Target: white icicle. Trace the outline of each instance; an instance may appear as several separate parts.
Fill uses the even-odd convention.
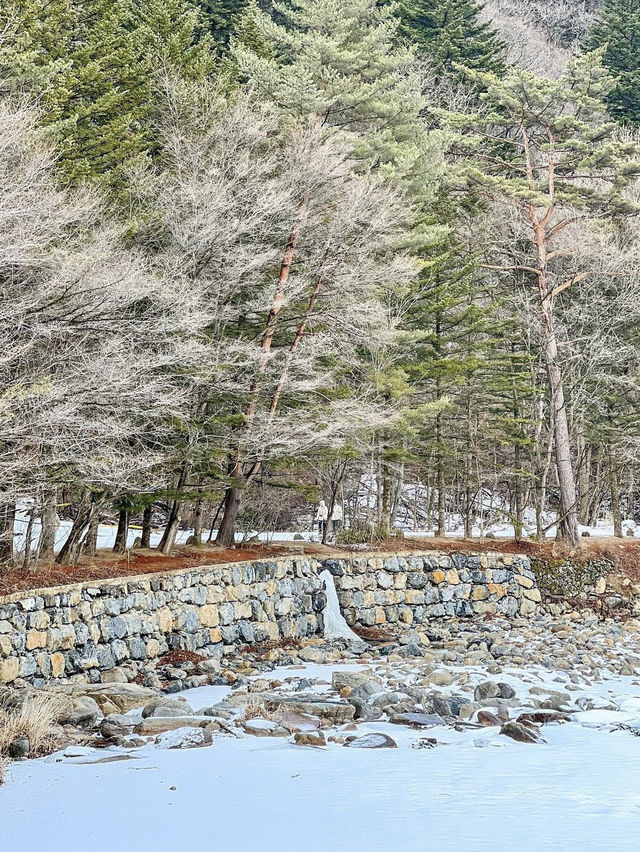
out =
[[[338,599],[333,576],[327,569],[320,573],[319,578],[323,583],[327,598],[327,603],[323,612],[324,628],[324,638],[328,640],[339,639],[344,639],[350,642],[360,642],[362,641],[349,627],[346,621],[340,611]]]

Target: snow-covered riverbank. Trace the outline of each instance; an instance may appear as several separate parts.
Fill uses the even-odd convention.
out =
[[[0,794],[0,847],[8,849],[43,842],[51,852],[152,850],[156,852],[216,848],[231,852],[389,852],[448,852],[492,850],[635,850],[640,829],[640,776],[635,768],[640,751],[640,679],[632,673],[640,660],[637,623],[551,621],[547,617],[537,625],[452,624],[418,652],[405,644],[389,654],[351,655],[313,644],[305,655],[319,661],[278,666],[277,658],[292,663],[284,651],[270,652],[273,662],[235,687],[211,686],[182,693],[193,711],[226,718],[232,734],[214,731],[212,746],[186,749],[165,748],[181,739],[179,731],[137,748],[122,746],[99,749],[73,746],[43,759],[13,764]],[[294,744],[290,736],[254,736],[243,727],[247,706],[271,695],[341,701],[333,672],[359,672],[371,678],[363,712],[380,718],[347,724],[322,720],[326,744],[318,748]],[[572,721],[543,724],[538,731],[544,742],[524,744],[500,733],[500,726],[476,726],[479,708],[515,718],[541,706],[566,711]],[[392,722],[393,712],[413,703],[426,712],[429,701],[444,718],[419,729]],[[346,748],[343,740],[376,732],[392,737],[397,748]],[[500,699],[488,684],[502,683]],[[278,716],[266,712],[264,726]]]

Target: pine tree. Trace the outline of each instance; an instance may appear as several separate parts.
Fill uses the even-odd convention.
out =
[[[398,22],[390,9],[372,0],[299,0],[299,2],[279,5],[277,21],[254,6],[252,12],[256,35],[260,40],[260,51],[237,41],[232,52],[239,69],[260,97],[268,99],[286,114],[301,120],[314,120],[325,132],[346,131],[359,136],[358,155],[368,165],[374,162],[383,169],[391,170],[400,168],[415,175],[415,187],[429,191],[434,188],[433,151],[429,152],[427,171],[420,172],[416,164],[425,158],[426,134],[419,116],[427,101],[421,94],[419,80],[412,70],[415,57],[409,49],[395,45]],[[264,56],[263,45],[269,45],[269,55]]]
[[[437,76],[455,73],[458,65],[478,70],[489,71],[499,74],[503,73],[505,47],[489,24],[479,19],[484,6],[474,0],[406,0],[399,5],[398,12],[401,22],[399,32],[415,46],[418,53],[430,63]]]
[[[92,179],[115,194],[123,191],[128,167],[135,161],[146,157],[156,149],[154,123],[161,95],[157,85],[159,71],[174,73],[189,79],[200,79],[211,70],[213,62],[211,39],[204,26],[199,10],[188,0],[81,0],[8,0],[7,25],[0,36],[0,90],[27,94],[41,103],[44,124],[48,126],[58,149],[58,164],[63,182],[73,185]]]
[[[585,45],[586,49],[604,48],[603,63],[615,77],[615,83],[607,98],[611,114],[619,121],[634,124],[640,124],[640,0],[604,0],[596,20],[589,31]]]
[[[550,80],[514,69],[502,80],[488,73],[468,72],[474,81],[486,88],[487,113],[461,119],[475,135],[476,157],[467,170],[470,183],[487,189],[492,198],[501,198],[511,217],[507,225],[515,235],[505,257],[498,237],[486,266],[511,277],[519,275],[534,294],[541,342],[540,348],[548,379],[560,497],[561,529],[573,546],[579,545],[576,485],[571,446],[563,365],[558,343],[557,318],[557,298],[591,273],[581,267],[578,246],[556,246],[576,220],[612,218],[617,212],[634,210],[620,192],[638,170],[636,146],[618,141],[615,126],[608,119],[604,100],[611,89],[611,78],[601,63],[601,52],[594,52],[572,62],[558,80]]]
[[[73,14],[70,0],[4,0],[0,17],[0,93],[22,94],[30,98],[38,97],[46,108],[51,109],[50,99],[61,75],[69,65],[69,30]]]
[[[146,56],[152,68],[177,74],[185,79],[199,80],[212,70],[214,60],[212,39],[207,30],[206,23],[200,9],[188,0],[136,0],[133,16],[136,36],[141,54]]]
[[[71,64],[58,95],[59,109],[47,118],[55,121],[58,138],[59,164],[67,183],[72,185],[93,179],[114,190],[123,183],[123,169],[147,150],[150,140],[149,131],[145,120],[150,106],[152,89],[150,63],[141,53],[131,22],[130,7],[127,0],[86,0],[75,12],[75,21],[71,37],[73,48],[70,53]]]
[[[232,52],[238,69],[256,95],[271,102],[293,127],[311,129],[311,142],[300,165],[300,174],[313,167],[320,150],[337,138],[348,139],[353,146],[353,164],[364,172],[374,169],[383,178],[415,187],[415,194],[425,198],[432,194],[437,155],[419,116],[425,104],[417,77],[412,72],[413,55],[407,48],[396,46],[397,21],[388,7],[380,7],[375,0],[300,0],[296,3],[277,5],[278,22],[255,8],[251,12],[260,45],[269,45],[268,55],[237,39]],[[318,188],[312,183],[302,190],[281,262],[271,303],[267,308],[259,344],[258,364],[246,398],[244,424],[229,462],[229,486],[217,540],[228,546],[233,540],[236,519],[245,488],[260,469],[260,465],[246,465],[245,446],[265,400],[269,411],[276,412],[282,396],[278,388],[264,400],[267,366],[276,348],[289,349],[292,359],[296,358],[298,343],[307,335],[324,297],[325,282],[313,277],[296,299],[303,318],[293,332],[281,328],[280,316],[296,290],[300,248],[307,236],[305,224],[311,211],[319,203]],[[330,256],[338,257],[342,247],[337,243]],[[424,236],[416,234],[416,243]]]
[[[248,4],[248,0],[198,0],[205,21],[220,53],[224,53],[228,48],[236,23]]]

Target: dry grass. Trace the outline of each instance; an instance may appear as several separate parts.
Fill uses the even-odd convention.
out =
[[[55,749],[56,741],[53,727],[64,707],[64,700],[59,696],[39,692],[28,695],[22,705],[16,708],[0,709],[0,760],[7,760],[10,745],[14,740],[25,737],[30,741],[30,756],[39,756],[49,753]]]
[[[0,755],[0,787],[4,783],[4,779],[5,773],[9,763],[8,759]]]
[[[240,721],[247,721],[254,718],[262,718],[279,724],[283,714],[281,709],[274,711],[268,711],[261,697],[254,695],[249,695],[247,704]]]

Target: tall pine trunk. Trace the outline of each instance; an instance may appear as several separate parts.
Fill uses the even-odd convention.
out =
[[[12,562],[14,553],[14,532],[16,511],[15,502],[8,502],[0,505],[0,564],[8,564]]]
[[[118,524],[115,541],[113,548],[113,552],[118,553],[124,553],[126,549],[129,524],[129,513],[127,509],[120,509],[118,516]]]
[[[613,449],[610,443],[608,446],[608,461],[609,483],[614,530],[614,537],[623,538],[622,518],[619,495],[619,487],[618,474]]]
[[[151,546],[151,530],[153,511],[153,503],[144,508],[142,522],[141,543],[141,547],[149,549]]]
[[[65,564],[74,563],[78,553],[81,539],[90,522],[95,510],[95,505],[92,501],[88,489],[84,489],[77,512],[70,531],[56,559],[57,564]]]
[[[554,207],[552,201],[543,217],[539,218],[533,205],[529,204],[527,209],[533,232],[533,241],[537,256],[537,284],[542,334],[542,352],[550,389],[552,425],[557,475],[560,492],[559,511],[559,531],[562,538],[566,540],[575,548],[579,547],[580,539],[577,516],[577,498],[575,478],[571,456],[571,445],[562,371],[560,364],[554,314],[554,298],[560,288],[555,288],[549,278],[548,265],[548,243],[552,236],[546,231],[553,215]],[[551,182],[554,175],[551,170]]]
[[[188,464],[184,463],[180,471],[176,487],[177,496],[172,503],[164,532],[158,547],[161,553],[166,556],[171,555],[175,542],[181,518],[182,501],[181,494],[187,480],[189,468]]]
[[[215,542],[227,548],[234,546],[235,541],[235,535],[237,518],[240,510],[243,490],[237,486],[232,486],[227,489],[224,501],[223,515]]]
[[[38,558],[45,562],[53,561],[54,557],[55,540],[59,522],[57,511],[57,490],[54,488],[45,490],[43,497],[43,503],[40,516],[41,524],[41,530],[38,548]]]

